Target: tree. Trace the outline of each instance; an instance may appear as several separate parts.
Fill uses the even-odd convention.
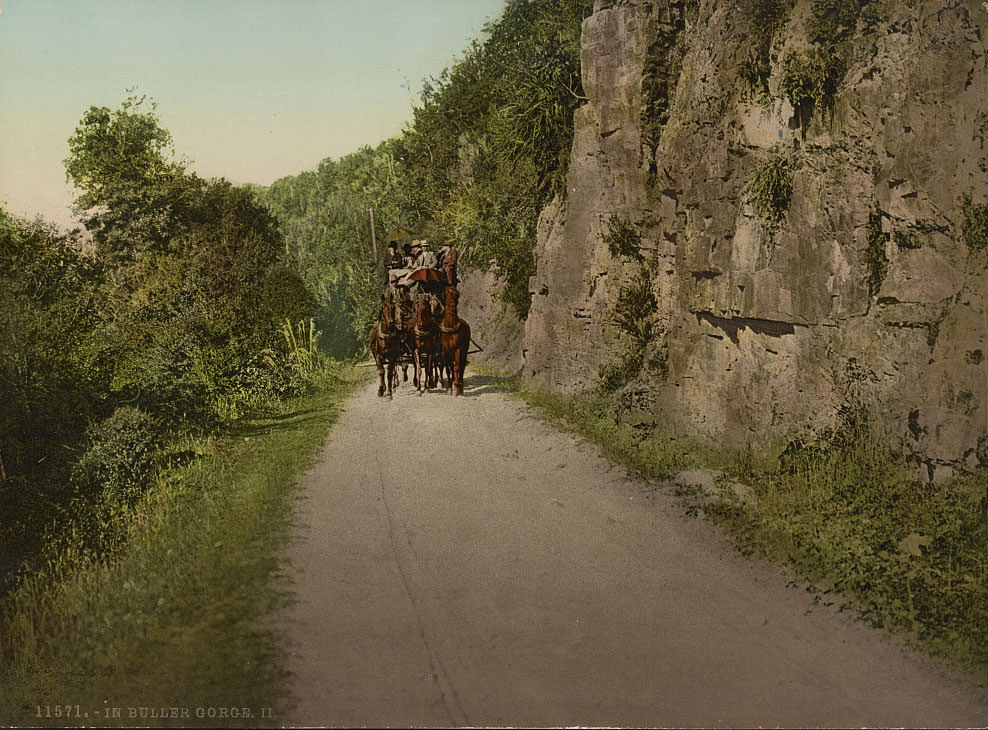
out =
[[[184,167],[173,159],[170,133],[160,126],[154,103],[131,94],[116,111],[105,107],[90,107],[68,141],[70,153],[64,162],[67,177],[81,192],[76,201],[76,209],[85,219],[85,225],[93,234],[100,253],[112,257],[134,253],[142,247],[152,247],[166,242],[183,216],[179,215],[194,197]]]
[[[67,175],[81,191],[76,206],[85,213],[107,275],[101,285],[105,303],[97,329],[99,346],[97,367],[113,398],[171,418],[202,417],[208,420],[231,412],[230,400],[262,388],[264,350],[278,346],[283,321],[310,317],[313,301],[303,282],[285,265],[283,236],[269,210],[258,203],[254,192],[222,180],[203,180],[175,161],[169,132],[160,125],[154,104],[132,95],[117,110],[91,106],[69,140],[70,154],[65,162]]]

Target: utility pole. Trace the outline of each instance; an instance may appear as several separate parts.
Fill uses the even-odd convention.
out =
[[[370,228],[374,259],[374,263],[377,264],[378,260],[376,241],[375,224],[373,206],[369,210]]]

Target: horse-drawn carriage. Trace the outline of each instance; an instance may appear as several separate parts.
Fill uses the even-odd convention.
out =
[[[377,367],[380,381],[378,395],[391,399],[400,370],[403,382],[407,382],[407,367],[414,366],[413,383],[419,395],[439,385],[453,395],[463,394],[463,372],[466,366],[469,345],[471,341],[469,324],[458,316],[459,291],[447,281],[444,272],[431,268],[412,269],[392,269],[389,273],[387,289],[382,296],[381,312],[369,335],[369,346]]]

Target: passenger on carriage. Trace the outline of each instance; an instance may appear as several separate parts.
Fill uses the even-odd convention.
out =
[[[404,259],[397,251],[398,244],[395,240],[389,243],[389,248],[384,258],[384,266],[386,270],[388,270],[402,267],[404,263]]]
[[[431,250],[429,242],[423,239],[420,243],[421,250],[415,262],[415,268],[438,268],[436,253]]]
[[[447,282],[452,286],[456,286],[458,281],[457,277],[456,268],[458,257],[458,253],[455,247],[455,242],[451,239],[447,239],[443,244],[440,250],[440,260],[438,265],[445,273]]]

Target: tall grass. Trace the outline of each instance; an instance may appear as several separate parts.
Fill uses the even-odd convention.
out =
[[[286,543],[295,485],[338,414],[338,403],[355,381],[350,369],[337,368],[333,379],[315,393],[231,425],[218,435],[191,437],[176,449],[174,466],[162,471],[138,503],[120,508],[114,518],[124,536],[117,551],[98,555],[85,549],[70,534],[48,555],[45,567],[29,577],[4,601],[0,629],[0,724],[27,725],[190,725],[249,726],[277,724],[282,691],[281,646],[268,621],[272,610],[284,602],[286,585],[280,576],[278,554]],[[194,713],[188,718],[144,720],[127,716],[128,707],[185,707]],[[197,707],[249,708],[250,717],[195,717]],[[91,716],[62,719],[47,717],[47,704],[74,705]],[[112,706],[126,708],[118,720],[97,714]],[[272,708],[272,718],[261,717],[261,708]]]
[[[477,364],[470,365],[472,371],[498,378],[505,393],[524,400],[557,425],[580,434],[600,446],[607,455],[623,462],[637,475],[645,479],[656,480],[668,478],[693,464],[697,454],[702,454],[710,461],[718,459],[715,452],[690,439],[673,435],[646,425],[635,427],[622,420],[620,409],[611,395],[601,390],[592,390],[572,397],[522,386],[518,377],[506,377],[496,370]]]

